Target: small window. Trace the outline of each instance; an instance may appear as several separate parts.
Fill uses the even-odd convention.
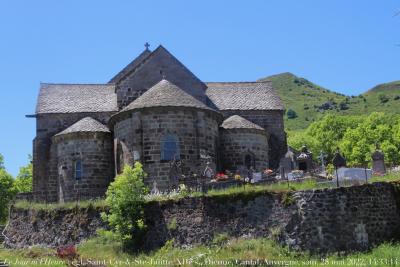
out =
[[[244,163],[247,169],[255,168],[255,163],[254,156],[250,154],[248,154],[245,156]]]
[[[82,162],[81,160],[77,160],[76,162],[75,160],[74,167],[74,174],[75,180],[81,180],[82,176]]]
[[[176,135],[171,134],[167,134],[162,138],[161,143],[161,160],[169,160],[167,161],[174,160],[179,160],[180,158],[179,139]]]

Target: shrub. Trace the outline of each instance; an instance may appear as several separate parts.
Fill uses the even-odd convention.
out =
[[[5,222],[7,218],[8,212],[8,206],[11,201],[14,197],[16,193],[14,188],[13,185],[13,177],[5,171],[5,169],[0,168],[0,223]]]
[[[144,197],[147,193],[147,189],[143,182],[144,178],[147,176],[139,162],[136,162],[133,168],[129,166],[125,166],[122,174],[117,176],[114,182],[111,183],[106,193],[106,202],[109,206],[109,210],[108,213],[102,213],[102,219],[109,223],[112,230],[121,238],[124,249],[137,249],[140,247],[146,228],[144,220]]]
[[[349,109],[349,108],[346,102],[341,102],[339,105],[339,109],[341,110],[345,110]]]
[[[177,219],[174,217],[167,225],[167,229],[171,231],[176,230],[177,228]]]
[[[287,118],[289,119],[293,119],[297,117],[297,113],[293,110],[292,109],[288,109],[287,114]]]
[[[228,243],[229,239],[230,239],[228,235],[229,234],[223,233],[218,233],[220,234],[216,234],[213,239],[212,244],[215,246],[220,247]]]
[[[378,98],[381,103],[385,103],[389,101],[389,98],[384,94],[379,94]]]
[[[33,171],[33,167],[32,163],[29,163],[28,165],[21,167],[17,176],[14,182],[14,189],[15,187],[16,192],[20,193],[25,192],[32,192],[32,183]],[[31,158],[29,155],[29,159],[31,162]]]

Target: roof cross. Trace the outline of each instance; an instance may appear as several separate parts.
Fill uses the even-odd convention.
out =
[[[147,41],[144,45],[147,51],[148,50],[149,50],[150,45]]]

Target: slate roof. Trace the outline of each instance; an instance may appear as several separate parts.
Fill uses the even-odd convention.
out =
[[[209,98],[219,110],[284,110],[284,106],[280,98],[272,87],[271,82],[210,82],[206,84],[208,87],[206,94]]]
[[[88,112],[105,112],[118,111],[117,102],[117,96],[115,93],[115,84],[56,84],[42,83],[41,85],[36,108],[36,114],[51,113],[65,113]]]
[[[79,132],[103,132],[110,133],[110,131],[106,126],[94,119],[90,117],[85,117],[61,132],[55,135],[56,136]]]
[[[174,84],[167,80],[163,79],[144,93],[140,97],[135,100],[122,110],[122,112],[130,110],[146,108],[151,107],[191,107],[208,110],[217,111],[210,108],[184,91]]]
[[[135,69],[152,53],[150,50],[146,49],[143,52],[130,63],[117,74],[108,82],[111,83],[117,83],[126,75]]]
[[[266,130],[262,127],[238,115],[234,115],[230,117],[226,119],[225,119],[221,125],[222,128],[227,129],[255,129],[264,131]]]

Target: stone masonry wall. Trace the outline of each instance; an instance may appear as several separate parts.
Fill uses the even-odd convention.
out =
[[[195,76],[174,57],[163,48],[159,48],[160,50],[155,53],[146,60],[146,62],[135,71],[120,81],[117,85],[117,93],[118,105],[120,109],[126,106],[158,82],[164,77],[179,87],[199,100],[205,103],[205,93],[206,85]]]
[[[170,161],[161,161],[161,139],[167,134],[174,134],[179,138],[180,152],[180,157],[182,161],[182,172],[187,175],[191,172],[199,174],[206,167],[200,157],[201,150],[202,151],[212,157],[212,162],[216,163],[217,157],[216,152],[218,145],[218,120],[213,114],[199,110],[190,108],[152,108],[135,112],[115,124],[114,129],[114,136],[120,145],[120,150],[124,155],[118,155],[115,157],[125,164],[132,164],[135,152],[139,156],[148,175],[147,183],[150,187],[154,178],[157,182],[159,189],[166,189],[170,187]]]
[[[372,184],[345,188],[301,191],[291,194],[276,194],[261,192],[250,194],[196,198],[187,198],[177,201],[155,202],[149,203],[145,210],[146,222],[149,230],[146,237],[145,248],[152,249],[160,247],[168,240],[175,238],[175,245],[183,247],[198,244],[206,244],[219,234],[226,234],[233,237],[250,238],[264,237],[275,238],[292,249],[299,250],[309,250],[313,252],[328,252],[362,250],[381,243],[399,238],[400,220],[399,184],[376,183]],[[85,227],[76,227],[79,236],[86,237],[93,235],[94,231],[92,226],[100,226],[97,213],[71,215],[71,211],[52,212],[53,215],[38,212],[13,209],[9,226],[6,230],[6,235],[10,238],[5,245],[12,247],[21,247],[38,244],[51,246],[69,244],[83,240],[71,235],[79,218],[88,218],[83,220]],[[72,226],[67,226],[72,219]]]
[[[67,128],[81,119],[89,116],[106,125],[113,112],[106,112],[104,113],[82,113],[60,114],[40,114],[36,119],[36,136],[33,142],[33,194],[36,199],[42,201],[56,201],[56,189],[53,185],[49,184],[49,179],[51,175],[57,175],[57,163],[55,160],[56,151],[54,145],[52,149],[52,142],[51,138],[56,134]],[[54,176],[53,180],[57,178]]]
[[[245,168],[245,159],[246,155],[251,155],[254,159],[254,166],[256,171],[264,171],[268,166],[268,139],[267,134],[268,133],[250,129],[220,129],[220,144],[221,142],[220,150],[223,170],[231,170]]]
[[[225,118],[227,118],[233,115],[238,115],[264,128],[268,132],[269,136],[269,158],[270,162],[269,163],[271,168],[278,168],[280,159],[284,156],[287,151],[287,147],[286,134],[284,130],[283,111],[275,110],[224,110],[220,112],[222,112]]]
[[[57,247],[66,245],[77,244],[84,240],[94,236],[98,228],[107,228],[100,216],[102,209],[91,208],[69,209],[59,209],[46,211],[42,210],[31,210],[12,208],[10,223],[6,230],[5,234],[7,237],[5,245],[10,248],[23,248],[33,246]]]
[[[57,145],[57,168],[61,173],[56,181],[58,188],[57,192],[59,199],[61,198],[65,201],[74,201],[80,199],[91,199],[104,197],[107,189],[110,183],[115,176],[114,169],[113,146],[111,134],[107,133],[75,133],[62,136],[57,136],[56,141]],[[76,180],[74,176],[74,165],[76,160],[81,160],[82,164],[82,179]]]

